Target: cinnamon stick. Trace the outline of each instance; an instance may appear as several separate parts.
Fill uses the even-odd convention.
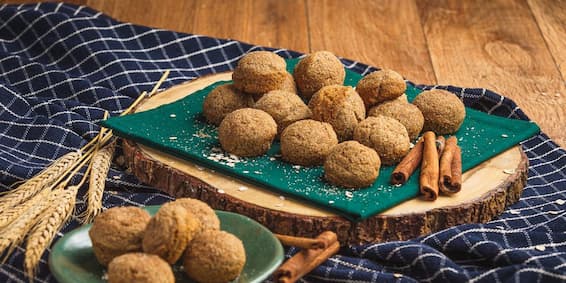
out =
[[[440,159],[440,165],[439,163],[440,172],[439,187],[441,191],[446,194],[453,194],[459,192],[461,189],[461,173],[461,151],[457,143],[457,138],[454,136],[450,136],[446,141],[446,145],[443,153]]]
[[[434,132],[428,131],[423,136],[424,141],[423,154],[423,158],[421,166],[420,185],[419,189],[425,200],[436,200],[438,196],[439,188],[438,189],[439,171],[439,161],[438,154],[435,142],[436,138]]]
[[[335,233],[328,231],[323,233],[316,238],[325,241],[335,240],[332,242],[328,242],[329,244],[326,248],[308,249],[303,249],[285,262],[276,270],[273,276],[273,281],[279,283],[288,283],[295,282],[302,277],[314,269],[330,257],[338,252],[340,246]]]
[[[443,150],[444,152],[445,144],[446,140],[445,140],[444,136],[438,136],[436,139],[436,145],[439,158],[441,155],[442,157]]]
[[[402,184],[406,183],[409,178],[419,166],[421,162],[422,158],[423,150],[423,139],[421,138],[409,152],[396,167],[393,172],[391,176],[390,183],[396,185]]]
[[[321,233],[317,238],[309,238],[289,236],[288,235],[274,234],[282,244],[286,246],[293,246],[304,249],[322,249],[326,248],[332,244],[332,243],[337,241],[337,237],[335,233],[328,231]]]

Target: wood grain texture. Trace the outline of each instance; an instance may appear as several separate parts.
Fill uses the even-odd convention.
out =
[[[487,1],[429,0],[431,1],[417,1],[435,73],[439,84],[450,84],[468,87],[484,87],[495,91],[514,100],[534,121],[538,122],[543,130],[562,145],[566,144],[566,135],[563,130],[563,123],[566,119],[565,85],[526,2],[501,0]]]
[[[308,0],[307,4],[310,30],[311,50],[328,50],[338,55],[376,66],[395,70],[408,79],[421,83],[431,84],[436,81],[428,53],[415,3],[411,0],[393,1],[349,1],[331,0],[327,1],[313,0]]]
[[[290,0],[286,1],[272,0],[263,1],[245,0],[230,1],[214,0],[197,0],[194,32],[222,38],[231,38],[260,45],[286,48],[303,52],[309,52],[307,23],[305,15],[305,5],[303,0]]]
[[[529,5],[543,36],[554,59],[561,73],[564,80],[566,80],[566,0],[552,0],[540,1],[528,0]]]

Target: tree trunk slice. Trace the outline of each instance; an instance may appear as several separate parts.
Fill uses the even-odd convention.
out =
[[[173,196],[197,198],[206,202],[214,208],[239,213],[252,218],[266,226],[275,233],[298,236],[313,237],[328,229],[336,232],[342,244],[356,244],[408,239],[427,234],[460,224],[486,222],[503,212],[505,207],[516,202],[520,197],[527,178],[528,160],[520,146],[516,146],[477,166],[463,174],[462,192],[451,196],[442,195],[434,202],[426,201],[416,198],[404,202],[386,211],[360,222],[354,223],[334,213],[293,198],[282,199],[279,194],[231,177],[226,176],[178,158],[128,140],[124,140],[123,148],[126,161],[134,174],[143,182],[156,187]],[[136,109],[137,112],[147,110],[178,100],[186,95],[203,88],[217,81],[231,79],[231,73],[222,73],[204,77],[166,90],[148,99]]]

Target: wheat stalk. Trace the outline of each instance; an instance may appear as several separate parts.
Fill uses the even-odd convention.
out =
[[[57,233],[72,215],[75,205],[75,199],[80,186],[70,186],[66,189],[57,189],[51,192],[49,199],[50,204],[39,218],[39,222],[34,226],[28,235],[26,245],[24,265],[25,270],[29,278],[33,278],[35,273],[36,268],[44,252],[49,246],[55,237]]]
[[[69,171],[73,166],[79,160],[81,156],[80,152],[70,152],[57,159],[54,163],[32,178],[15,189],[8,192],[0,197],[0,214],[3,214],[7,211],[23,203],[31,198],[44,188],[49,186],[56,182],[64,173]]]

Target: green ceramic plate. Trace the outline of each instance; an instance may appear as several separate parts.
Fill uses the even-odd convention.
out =
[[[284,256],[281,244],[268,229],[250,218],[238,214],[222,211],[215,211],[221,221],[221,229],[233,234],[243,241],[247,260],[241,275],[235,282],[260,282],[265,279],[282,263]],[[80,282],[84,283],[107,282],[103,279],[104,267],[99,264],[94,256],[90,239],[87,233],[92,225],[84,225],[68,233],[54,245],[49,258],[49,267],[55,278],[61,283],[71,283]],[[174,268],[176,282],[193,282],[177,268]],[[152,215],[158,210],[160,206],[149,206],[145,208]]]

